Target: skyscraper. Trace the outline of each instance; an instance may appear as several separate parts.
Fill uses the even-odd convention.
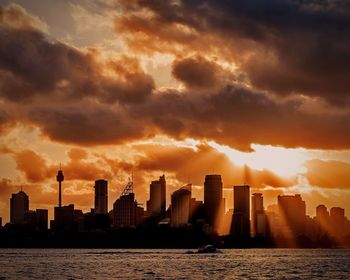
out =
[[[223,218],[224,210],[222,198],[223,194],[223,185],[221,175],[206,175],[204,185],[204,203],[206,218],[207,223],[213,227],[215,232],[218,228],[219,221]]]
[[[57,182],[59,182],[59,200],[58,207],[61,207],[62,205],[62,195],[61,184],[64,180],[64,177],[63,172],[60,167],[60,169],[58,171],[56,178]]]
[[[303,201],[300,194],[293,195],[278,195],[278,203],[279,211],[281,219],[282,227],[282,232],[295,236],[304,235],[305,233],[306,212],[306,208],[305,201]]]
[[[21,191],[16,194],[12,194],[12,196],[10,200],[10,222],[14,224],[18,224],[26,222],[25,221],[25,216],[26,214],[29,210],[29,200],[28,196],[25,192]]]
[[[188,224],[189,222],[191,211],[191,191],[188,186],[185,186],[174,192],[171,196],[171,225],[175,227],[183,226]]]
[[[319,237],[321,237],[329,233],[330,229],[329,224],[330,220],[329,213],[326,206],[324,205],[318,205],[316,208],[316,215],[315,219],[317,227],[317,233]]]
[[[163,175],[161,176],[160,176],[159,180],[155,180],[151,182],[150,187],[150,198],[147,202],[147,209],[148,215],[152,216],[156,216],[165,217],[166,211],[166,183],[165,176]]]
[[[54,207],[54,219],[51,223],[51,229],[55,230],[59,230],[72,229],[74,226],[74,206],[75,205],[71,204],[70,205],[58,207]]]
[[[108,182],[105,180],[100,179],[95,181],[95,187],[94,185],[95,191],[95,214],[107,214],[108,212]]]
[[[114,202],[113,207],[114,214],[113,217],[114,217],[113,224],[115,227],[131,227],[136,226],[137,222],[137,202],[136,202],[134,193],[128,193],[130,194],[122,195]]]
[[[341,236],[344,235],[344,227],[346,219],[345,216],[345,212],[343,208],[337,207],[332,207],[330,210],[330,217],[331,231],[331,235],[336,238]]]
[[[157,180],[153,181],[152,181],[150,185],[150,198],[147,202],[147,211],[149,216],[159,216],[161,212],[161,185],[159,181]]]
[[[166,213],[166,184],[165,175],[163,174],[164,175],[160,176],[159,180],[161,188],[161,209],[160,211],[161,217],[165,217]]]
[[[263,197],[261,193],[255,193],[252,195],[251,202],[252,206],[251,217],[251,223],[252,227],[251,232],[253,237],[258,236],[263,237],[261,236],[265,236],[266,232],[266,217],[263,204]]]
[[[233,235],[240,238],[248,238],[250,235],[250,222],[249,218],[250,214],[250,189],[249,185],[241,185],[239,186],[234,186],[234,202],[233,225]]]
[[[29,210],[25,215],[25,219],[26,223],[33,227],[37,228],[41,230],[47,230],[48,226],[48,210],[46,209],[38,209],[34,210]]]

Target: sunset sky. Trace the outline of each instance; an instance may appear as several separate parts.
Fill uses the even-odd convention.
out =
[[[247,181],[251,186],[251,192],[263,192],[266,206],[277,203],[276,195],[301,193],[307,204],[307,213],[313,217],[317,204],[347,208],[345,214],[350,217],[350,8],[348,1],[245,0],[115,0],[34,0],[0,1],[0,216],[8,222],[10,195],[22,188],[30,197],[30,208],[49,208],[50,218],[58,201],[56,174],[61,162],[65,178],[62,204],[74,203],[76,208],[86,211],[93,207],[94,179],[105,178],[109,183],[109,210],[120,194],[133,170],[136,198],[144,206],[148,197],[149,183],[166,172],[168,204],[171,192],[190,182],[193,186],[193,195],[202,201],[204,176],[208,174],[222,174],[227,210],[232,208],[232,186]]]

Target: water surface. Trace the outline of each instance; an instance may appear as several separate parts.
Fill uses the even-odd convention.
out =
[[[131,249],[0,249],[0,280],[7,279],[130,279],[350,279],[350,250],[306,249],[226,249],[217,254],[185,254],[186,250],[158,249],[139,250]]]

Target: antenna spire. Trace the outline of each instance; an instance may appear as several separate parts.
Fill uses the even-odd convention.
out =
[[[131,179],[129,176],[128,181],[128,182],[125,187],[120,196],[130,195],[128,194],[133,193],[133,172],[131,175]]]

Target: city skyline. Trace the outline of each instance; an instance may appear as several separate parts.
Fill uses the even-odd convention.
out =
[[[100,178],[108,181],[108,210],[121,192],[134,168],[135,195],[138,202],[147,205],[149,185],[166,171],[170,191],[166,198],[168,208],[171,193],[188,182],[192,183],[192,197],[204,201],[203,177],[207,174],[222,174],[224,187],[223,192],[227,211],[234,205],[231,186],[249,183],[252,192],[263,193],[265,205],[276,204],[276,196],[286,194],[301,194],[307,205],[307,214],[314,216],[317,205],[324,204],[329,208],[336,205],[347,210],[350,199],[350,128],[348,61],[350,49],[346,31],[349,24],[347,9],[341,4],[318,1],[313,5],[306,2],[283,0],[258,1],[250,4],[246,1],[192,1],[156,1],[121,0],[75,1],[0,0],[0,212],[3,222],[9,221],[10,195],[22,189],[28,194],[35,209],[49,209],[48,215],[52,219],[58,191],[54,180],[60,162],[65,173],[63,193],[64,205],[72,204],[86,212],[93,202],[93,182]]]
[[[249,184],[249,175],[247,175],[247,165],[242,170],[242,181],[228,186],[222,181],[222,185],[221,196],[223,200],[223,207],[225,212],[232,210],[234,205],[233,195],[234,191],[233,186],[237,186],[247,184],[253,192],[263,195],[266,192],[259,188],[255,188]],[[93,208],[97,209],[95,203],[98,203],[98,199],[96,200],[97,193],[95,192],[96,184],[108,184],[108,179],[95,179],[89,184],[86,186],[91,190],[85,193],[92,195],[88,200],[92,202],[83,207],[77,203],[78,207],[84,211],[87,211]],[[280,191],[274,192],[272,196],[267,196],[268,203],[266,205],[266,195],[264,197],[266,208],[275,208],[278,202],[277,197],[281,195],[292,195],[299,194],[298,189],[294,190],[292,189],[287,192]],[[334,202],[335,203],[321,201],[319,204],[312,203],[313,207],[306,207],[306,212],[309,216],[314,217],[316,216],[316,208],[320,205],[327,205],[328,208],[335,207],[341,207],[345,209],[345,216],[348,217],[347,214],[346,202],[345,204]],[[36,208],[46,208],[41,206],[45,204],[48,209],[48,215],[49,219],[53,219],[54,213],[53,208],[59,204],[60,200],[64,202],[63,193],[60,197],[59,190],[61,188],[53,186],[55,195],[58,197],[57,202],[51,202],[49,208],[47,203],[40,203],[40,207],[34,204]],[[107,213],[105,211],[113,209],[113,203],[120,197],[118,191],[121,192],[124,188],[125,183],[121,188],[117,188],[117,193],[112,187],[112,192],[109,187],[104,190],[107,191],[107,197],[111,192],[113,194],[113,198],[108,201],[107,198],[103,207],[106,207],[103,213]],[[205,179],[202,185],[194,185],[188,182],[183,184],[182,186],[189,184],[195,188],[194,196],[193,197],[203,202],[205,201]],[[160,181],[152,179],[147,185],[149,189],[145,191],[146,196],[145,200],[139,200],[146,210],[147,208],[150,197],[152,186]],[[170,192],[166,191],[166,209],[172,205],[170,203],[172,194],[181,188],[181,185],[179,186],[169,185]],[[5,223],[10,221],[10,213],[9,208],[0,212],[0,216]],[[59,169],[57,172],[57,181],[60,186],[61,184],[58,179],[58,176],[62,176],[66,178],[63,174],[62,165],[59,163]],[[69,199],[61,205],[76,204],[75,200]],[[135,191],[136,197],[138,192],[138,187],[133,188],[133,192]],[[22,184],[19,188],[19,193],[24,191]],[[159,176],[160,180],[166,176],[163,169],[163,175]],[[64,183],[62,183],[62,194],[65,188]],[[137,173],[133,168],[132,174]],[[3,204],[7,205],[5,198]],[[13,189],[13,193],[17,193],[15,189]],[[211,176],[220,176],[218,175],[208,175]],[[93,195],[96,198],[92,199]],[[251,217],[251,212],[248,216]]]
[[[350,236],[350,0],[47,0],[0,0],[0,278],[4,278],[125,279],[342,279],[349,278]]]
[[[249,220],[249,227],[254,227],[244,231],[256,234],[257,230],[255,220],[257,219],[255,211],[260,212],[270,208],[274,211],[282,199],[287,201],[296,198],[302,202],[302,215],[307,215],[306,208],[306,203],[302,199],[300,194],[279,194],[276,198],[276,204],[264,206],[264,200],[263,193],[255,192],[250,192],[251,186],[245,181],[245,184],[231,186],[234,203],[231,207],[227,206],[222,192],[224,188],[222,178],[220,174],[210,174],[205,176],[204,184],[203,190],[207,189],[207,195],[204,194],[204,199],[200,202],[208,205],[207,215],[209,224],[215,225],[216,215],[224,215],[232,210],[236,210],[233,214],[244,215],[243,219]],[[112,209],[108,209],[108,181],[104,179],[96,179],[94,185],[94,202],[90,208],[96,214],[107,214],[115,208],[115,203],[121,198],[133,194],[131,201],[135,201],[137,206],[141,206],[145,205],[144,210],[150,216],[154,216],[165,217],[166,210],[171,208],[173,197],[176,193],[180,194],[186,191],[190,194],[190,199],[197,197],[192,197],[192,184],[189,183],[181,187],[176,187],[172,193],[168,193],[166,189],[165,173],[157,179],[150,182],[148,195],[149,199],[146,204],[142,204],[137,203],[134,191],[134,184],[133,179],[130,179],[117,199],[109,203],[113,205]],[[16,212],[11,210],[13,208],[12,203],[20,196],[20,212],[29,212],[29,200],[28,196],[21,187],[20,192],[11,194],[10,205],[11,214]],[[58,186],[58,208],[63,207],[61,189],[64,176],[61,166],[56,175]],[[327,207],[323,204],[319,204],[315,209],[315,217],[319,214],[318,211],[327,211]],[[346,218],[345,209],[335,205],[330,208],[341,208]],[[16,223],[16,218],[12,218],[7,222]],[[23,222],[23,218],[19,217],[19,223]],[[160,192],[158,196],[154,194],[156,191]],[[170,201],[165,198],[170,196]],[[152,200],[158,200],[158,202],[152,202]],[[165,204],[167,208],[163,208]],[[291,214],[296,215],[292,211]],[[297,218],[294,222],[298,222]],[[317,209],[324,208],[321,210]]]
[[[128,181],[120,195],[113,203],[113,208],[108,210],[108,181],[103,179],[95,179],[94,192],[94,207],[85,213],[73,204],[63,205],[61,191],[64,173],[60,166],[56,177],[59,192],[53,218],[48,224],[48,209],[31,209],[29,196],[22,190],[12,195],[10,201],[10,222],[0,226],[0,232],[5,243],[0,244],[23,244],[22,246],[81,246],[101,246],[102,242],[97,232],[108,234],[104,242],[110,246],[150,246],[193,246],[201,243],[204,239],[224,247],[238,246],[243,247],[260,246],[275,247],[349,247],[350,227],[350,220],[345,217],[345,209],[336,206],[329,209],[323,204],[316,206],[316,217],[311,217],[306,214],[306,204],[300,194],[276,196],[277,204],[273,207],[264,205],[264,197],[262,193],[251,192],[248,184],[232,186],[234,203],[232,209],[225,211],[225,199],[222,194],[223,184],[220,174],[205,174],[204,185],[204,201],[199,201],[192,197],[192,185],[188,184],[170,193],[171,200],[168,208],[163,208],[166,204],[167,184],[165,174],[161,175],[158,180],[152,180],[149,186],[149,197],[146,208],[138,202],[134,192],[133,175]],[[178,229],[188,231],[186,239],[170,237]],[[164,230],[168,233],[156,242],[152,236],[162,234]],[[130,232],[131,236],[123,237],[123,229]],[[75,236],[81,235],[81,240],[71,243]],[[26,236],[27,240],[17,236]],[[141,236],[135,239],[135,234]]]

